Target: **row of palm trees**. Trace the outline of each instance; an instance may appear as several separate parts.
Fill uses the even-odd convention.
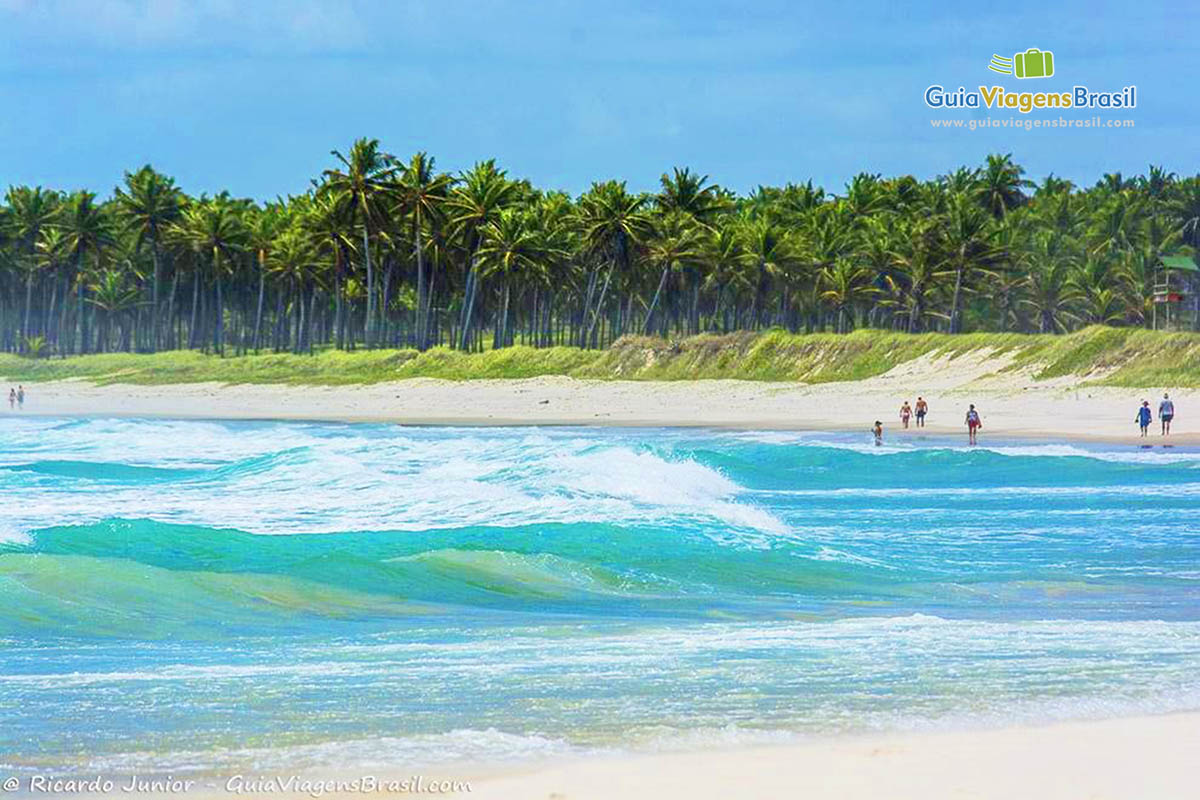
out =
[[[631,193],[621,181],[598,182],[579,197],[538,189],[486,161],[456,175],[440,172],[425,152],[403,161],[383,151],[376,140],[359,139],[301,195],[262,204],[223,195],[191,197],[149,165],[129,174],[106,201],[87,191],[68,193],[27,186],[10,187],[0,208],[0,348],[37,355],[192,348],[213,352],[310,351],[325,347],[501,348],[515,344],[602,347],[628,333],[669,336],[782,327],[797,331],[847,331],[862,325],[915,332],[981,330],[1061,332],[1089,324],[1147,326],[1155,271],[1164,255],[1192,254],[1200,243],[1200,176],[1182,179],[1155,166],[1133,179],[1110,173],[1089,189],[1050,176],[1035,187],[1009,156],[991,155],[981,168],[961,168],[930,181],[859,174],[836,196],[810,183],[763,188],[741,197],[684,168],[663,175],[658,193]]]

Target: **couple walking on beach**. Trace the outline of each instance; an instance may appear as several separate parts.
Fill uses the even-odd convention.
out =
[[[23,408],[25,397],[25,392],[23,385],[15,388],[10,387],[9,400],[10,409],[17,408]]]
[[[1159,406],[1158,413],[1161,424],[1161,435],[1169,435],[1171,423],[1175,414],[1174,403],[1165,392]],[[1143,400],[1142,406],[1138,411],[1135,421],[1139,424],[1141,436],[1145,438],[1148,434],[1148,429],[1152,419],[1152,414],[1148,400]]]
[[[925,420],[928,410],[928,405],[924,399],[919,396],[915,405],[916,427],[921,428],[925,427]],[[910,419],[913,415],[914,410],[906,399],[900,409],[900,418],[904,429],[908,429]]]

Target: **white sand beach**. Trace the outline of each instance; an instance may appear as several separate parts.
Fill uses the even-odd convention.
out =
[[[994,436],[1056,440],[1089,439],[1140,444],[1162,444],[1156,417],[1147,441],[1139,438],[1134,416],[1143,399],[1156,411],[1164,392],[1170,392],[1178,411],[1169,442],[1176,444],[1200,444],[1200,391],[1158,387],[1131,389],[1082,385],[1076,377],[1039,381],[1025,373],[1003,370],[1003,361],[965,357],[954,359],[912,361],[881,376],[861,381],[812,384],[719,380],[683,381],[606,381],[551,377],[514,380],[455,381],[416,379],[366,385],[310,386],[244,384],[96,385],[75,379],[26,386],[25,414],[397,422],[402,424],[509,425],[703,426],[787,430],[868,430],[876,418],[884,423],[885,437],[965,434],[964,417],[970,403],[976,404],[984,421],[981,440]],[[914,403],[919,395],[931,406],[926,429],[902,431],[898,410],[904,400]]]
[[[809,800],[935,800],[943,797],[976,800],[1182,800],[1197,796],[1195,764],[1200,762],[1200,712],[965,732],[912,733],[836,738],[798,745],[588,760],[516,772],[473,782],[470,796],[490,800],[651,800],[726,800],[730,798],[805,798]]]

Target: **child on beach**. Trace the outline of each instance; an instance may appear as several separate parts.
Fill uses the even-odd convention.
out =
[[[922,429],[925,425],[925,418],[928,408],[927,404],[922,397],[918,397],[915,408],[916,416],[916,426]]]
[[[1159,407],[1159,417],[1162,427],[1161,435],[1170,435],[1170,430],[1171,422],[1174,416],[1174,406],[1167,393],[1164,393],[1162,402]]]
[[[981,418],[974,405],[970,404],[965,420],[968,427],[969,437],[969,445],[977,445],[977,430],[982,427]]]
[[[881,421],[876,420],[874,424],[872,431],[874,438],[874,442],[875,446],[881,446],[883,442],[883,427]]]
[[[1148,434],[1148,428],[1152,418],[1152,414],[1148,400],[1144,400],[1141,407],[1138,411],[1135,421],[1139,424],[1141,436],[1145,438]]]
[[[906,399],[900,409],[900,417],[904,429],[909,429],[909,421],[913,410]]]

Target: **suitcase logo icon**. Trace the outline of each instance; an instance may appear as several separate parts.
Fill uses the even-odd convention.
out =
[[[1022,53],[1016,53],[1010,58],[993,54],[988,68],[997,73],[1013,75],[1020,79],[1050,77],[1054,75],[1054,60],[1052,51],[1043,51],[1036,48],[1031,48]]]

